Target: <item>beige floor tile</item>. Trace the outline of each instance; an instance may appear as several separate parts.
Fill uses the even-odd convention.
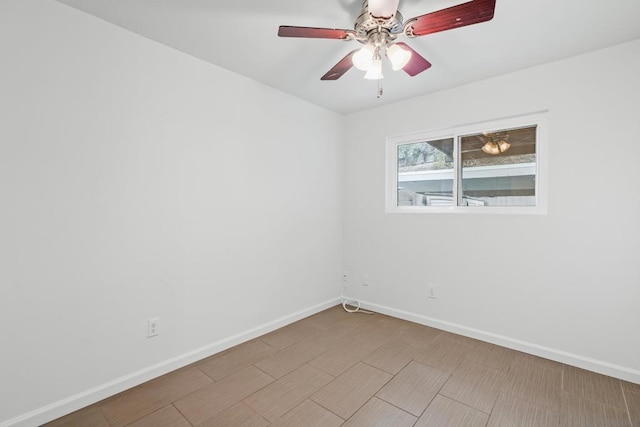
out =
[[[212,417],[196,427],[265,427],[269,425],[269,422],[243,403],[238,403]]]
[[[344,420],[326,409],[309,400],[306,400],[284,416],[274,421],[271,425],[273,427],[336,427],[343,425]]]
[[[197,364],[196,366],[213,379],[218,380],[260,361],[276,353],[277,349],[259,340],[255,340],[236,346],[218,355],[212,356]]]
[[[511,427],[515,426],[522,427],[557,427],[559,420],[559,413],[554,411],[517,398],[506,394],[500,394],[495,405],[488,422],[487,427]]]
[[[346,321],[345,320],[344,325],[340,323],[336,325],[335,330],[318,332],[309,336],[306,341],[314,343],[326,349],[341,348],[350,344],[354,339],[357,329],[354,325],[350,325],[350,322]]]
[[[256,363],[255,366],[275,378],[279,378],[300,367],[319,356],[326,351],[326,348],[319,345],[313,342],[305,341],[293,345],[270,356]]]
[[[377,320],[373,321],[373,322],[361,325],[361,326],[354,338],[358,340],[376,344],[376,348],[389,342],[397,337],[397,331],[398,323],[391,320],[387,316],[376,314]]]
[[[417,427],[483,427],[486,425],[489,415],[470,407],[438,394],[414,426]]]
[[[589,375],[589,380],[585,379],[583,384],[584,396],[585,398],[599,401],[608,405],[622,409],[626,409],[626,405],[624,405],[623,400],[622,385],[619,379],[614,378],[599,374],[592,375]]]
[[[529,363],[521,363],[517,369],[512,365],[501,391],[507,394],[512,395],[535,404],[540,405],[550,410],[559,411],[560,407],[560,396],[562,385],[562,369],[556,369],[556,367],[535,361]]]
[[[416,416],[420,416],[447,380],[450,374],[443,372],[431,367],[418,362],[412,361],[376,394],[377,397],[395,406]]]
[[[474,348],[457,340],[451,339],[449,335],[445,335],[441,334],[436,338],[424,349],[419,352],[413,359],[417,361],[428,365],[439,370],[447,372],[452,372],[457,369],[467,356]]]
[[[519,352],[488,343],[480,342],[475,347],[473,351],[467,354],[467,359],[476,362],[498,370],[509,371],[511,364]]]
[[[273,378],[256,368],[251,366],[203,388],[173,403],[179,411],[193,424],[198,424],[203,422],[237,403],[241,400],[274,381]]]
[[[629,412],[633,427],[640,427],[640,393],[636,393],[630,392],[625,391],[625,396],[628,407]]]
[[[374,312],[368,311],[372,314],[368,314],[363,311],[356,313],[349,313],[348,318],[349,322],[362,327],[369,327],[388,317],[382,314]]]
[[[187,395],[213,383],[212,379],[195,367],[187,367],[158,378],[108,399],[101,405],[101,409],[111,426],[122,426],[128,424],[154,412]]]
[[[406,322],[406,324],[396,332],[398,337],[406,340],[412,344],[415,348],[423,349],[431,344],[437,337],[441,335],[442,331],[437,329],[411,322]]]
[[[440,394],[472,407],[488,414],[490,413],[497,399],[499,392],[503,387],[506,376],[505,372],[496,370],[492,368],[469,361],[464,361],[459,368],[453,374],[441,390]]]
[[[391,375],[381,370],[359,362],[357,365],[350,369],[313,395],[311,399],[325,408],[331,411],[344,419],[348,419],[368,400],[376,393],[391,379]]]
[[[306,339],[311,335],[316,333],[320,330],[312,323],[308,322],[299,321],[276,330],[260,337],[260,341],[278,349],[283,349]]]
[[[580,397],[574,394],[562,393],[561,400],[560,421],[559,426],[564,427],[585,427],[589,426],[600,427],[628,427],[631,425],[627,411],[609,406],[602,403]]]
[[[349,319],[353,319],[353,315],[344,311],[342,305],[337,305],[331,308],[315,314],[304,319],[303,321],[323,330],[335,330],[335,325]],[[359,316],[362,314],[355,314]]]
[[[353,339],[344,342],[343,346],[334,346],[316,358],[309,362],[310,365],[320,369],[336,377],[340,375],[347,370],[352,367],[362,359],[374,351],[379,347],[378,343],[371,341],[362,341]]]
[[[383,401],[374,397],[371,399],[350,418],[344,425],[351,427],[412,427],[416,421],[417,418],[406,412]]]
[[[581,369],[571,367],[567,365],[563,365],[563,371],[562,392],[572,394],[579,396],[583,396],[583,389],[582,378],[581,373],[589,374]]]
[[[408,321],[390,316],[379,314],[378,315],[384,318],[385,322],[394,332],[395,337],[397,337],[403,333],[408,331],[415,326],[423,327],[413,322]]]
[[[339,347],[344,347],[355,340],[366,341],[371,331],[375,329],[375,325],[380,321],[380,314],[371,315],[352,313],[342,320],[333,324],[330,329],[324,329],[318,326],[318,332],[309,336],[307,340],[315,343],[328,349]],[[371,341],[381,346],[377,339]]]
[[[640,384],[635,384],[630,382],[624,381],[622,381],[622,385],[624,393],[625,392],[630,392],[640,394]]]
[[[622,385],[620,380],[571,366],[565,365],[563,375],[563,391],[572,394],[596,401],[615,407],[626,410],[622,392]]]
[[[561,426],[604,427],[613,426],[640,427],[640,385],[619,380],[447,332],[380,314],[346,313],[341,306],[336,306],[266,335],[222,352],[189,366],[114,396],[50,423],[46,427],[117,427],[126,425],[181,426],[187,421],[199,427],[225,426],[264,427],[272,420],[275,425],[335,427],[348,420],[348,425],[391,425],[415,422],[416,427],[483,426],[491,419],[491,425],[511,425],[515,427],[553,424],[556,415]]]
[[[526,380],[522,380],[521,377],[510,377],[505,381],[506,385],[501,390],[506,394],[510,395],[557,412],[560,408],[560,402],[559,397],[561,392],[559,390],[559,381],[557,388],[547,387],[548,388],[536,387],[528,387]],[[537,378],[533,378],[533,380],[537,380]]]
[[[517,352],[511,363],[510,371],[516,372],[524,370],[529,371],[529,370],[542,371],[555,371],[562,372],[564,367],[562,363],[557,362],[521,352]]]
[[[63,417],[46,424],[42,427],[74,427],[78,426],[95,427],[109,427],[109,424],[98,406],[95,405],[87,407]]]
[[[335,324],[328,335],[326,330],[318,337],[319,341],[313,341],[329,348],[334,347],[333,343],[342,346],[344,341],[348,340],[352,341],[358,339],[362,341],[367,340],[370,335],[376,330],[383,320],[378,314],[370,315],[354,313],[347,319]]]
[[[401,370],[412,360],[414,356],[418,354],[418,350],[407,341],[404,339],[395,339],[380,347],[363,359],[363,362],[395,375]]]
[[[169,405],[129,425],[132,427],[191,427],[191,425],[176,409],[173,405]]]
[[[438,338],[441,339],[449,339],[454,341],[472,348],[473,349],[479,344],[484,343],[476,339],[452,333],[446,331],[442,331]]]
[[[317,391],[332,381],[334,377],[318,369],[308,365],[304,365],[246,398],[242,401],[268,420],[272,421],[288,412],[308,398]]]

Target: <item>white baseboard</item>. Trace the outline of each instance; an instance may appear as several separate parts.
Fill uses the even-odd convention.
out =
[[[640,371],[630,368],[598,360],[535,344],[481,330],[436,319],[360,300],[361,307],[369,310],[443,330],[505,347],[569,365],[595,372],[634,383],[640,384]]]
[[[34,427],[53,420],[155,378],[198,361],[234,346],[250,340],[339,304],[341,299],[336,298],[277,319],[268,323],[213,343],[114,380],[19,416],[5,421],[0,422],[0,427]]]
[[[0,427],[34,427],[53,420],[155,378],[242,343],[339,304],[341,299],[337,298],[299,311],[246,331],[122,377],[38,409],[0,423]],[[635,383],[640,384],[640,371],[523,341],[476,329],[360,300],[362,308],[476,339],[527,353]]]

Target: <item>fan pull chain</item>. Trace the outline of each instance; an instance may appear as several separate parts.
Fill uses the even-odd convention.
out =
[[[383,88],[381,86],[381,79],[378,79],[377,82],[378,86],[377,93],[377,98],[380,99],[382,97],[383,93]]]

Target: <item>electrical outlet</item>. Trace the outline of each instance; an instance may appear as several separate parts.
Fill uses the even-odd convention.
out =
[[[362,285],[365,286],[369,286],[370,284],[370,280],[369,275],[363,274],[362,277]]]
[[[150,338],[159,335],[159,318],[152,318],[148,320],[148,333],[147,337]]]
[[[437,299],[437,287],[435,286],[430,285],[427,289],[427,295],[428,297],[433,299]]]

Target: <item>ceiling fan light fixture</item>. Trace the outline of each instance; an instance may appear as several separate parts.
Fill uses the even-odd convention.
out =
[[[373,66],[374,48],[368,44],[363,46],[360,50],[353,55],[352,60],[354,66],[358,69],[362,71],[368,71]]]
[[[384,78],[382,71],[382,62],[380,56],[372,60],[372,65],[367,72],[364,77],[365,79],[372,80],[380,80]]]
[[[494,142],[487,142],[481,147],[482,151],[486,153],[491,155],[495,155],[500,154],[500,149],[498,145]]]
[[[399,0],[368,0],[368,10],[371,15],[378,18],[390,18],[394,16],[397,10],[399,4]]]
[[[489,133],[484,131],[479,138],[484,144],[481,148],[482,151],[488,154],[493,155],[498,155],[504,153],[510,149],[511,145],[508,141],[509,137],[508,133],[505,131],[498,131]]]
[[[507,142],[506,136],[504,139],[492,139],[488,141],[481,147],[482,151],[488,154],[493,155],[497,155],[505,152],[510,149],[511,144]],[[489,134],[484,134],[485,138],[491,138]]]
[[[504,152],[508,150],[510,147],[512,145],[505,140],[502,140],[497,143],[499,148],[500,152]]]
[[[404,20],[402,14],[398,10],[399,0],[362,0],[362,9],[355,21],[353,29],[346,29],[292,26],[279,26],[278,36],[283,37],[329,39],[360,42],[363,46],[350,52],[321,77],[321,80],[337,80],[353,67],[366,72],[366,79],[382,79],[382,66],[380,60],[381,56],[386,54],[392,64],[394,70],[402,70],[412,78],[430,68],[432,64],[404,42],[395,42],[396,38],[403,35],[410,38],[422,36],[491,20],[494,15],[496,0],[469,0],[464,3]],[[378,98],[381,94],[381,88],[379,84]]]
[[[411,52],[407,50],[402,48],[396,44],[393,44],[388,47],[386,52],[389,59],[392,65],[393,70],[396,71],[401,69],[408,63],[411,58],[412,54]]]

